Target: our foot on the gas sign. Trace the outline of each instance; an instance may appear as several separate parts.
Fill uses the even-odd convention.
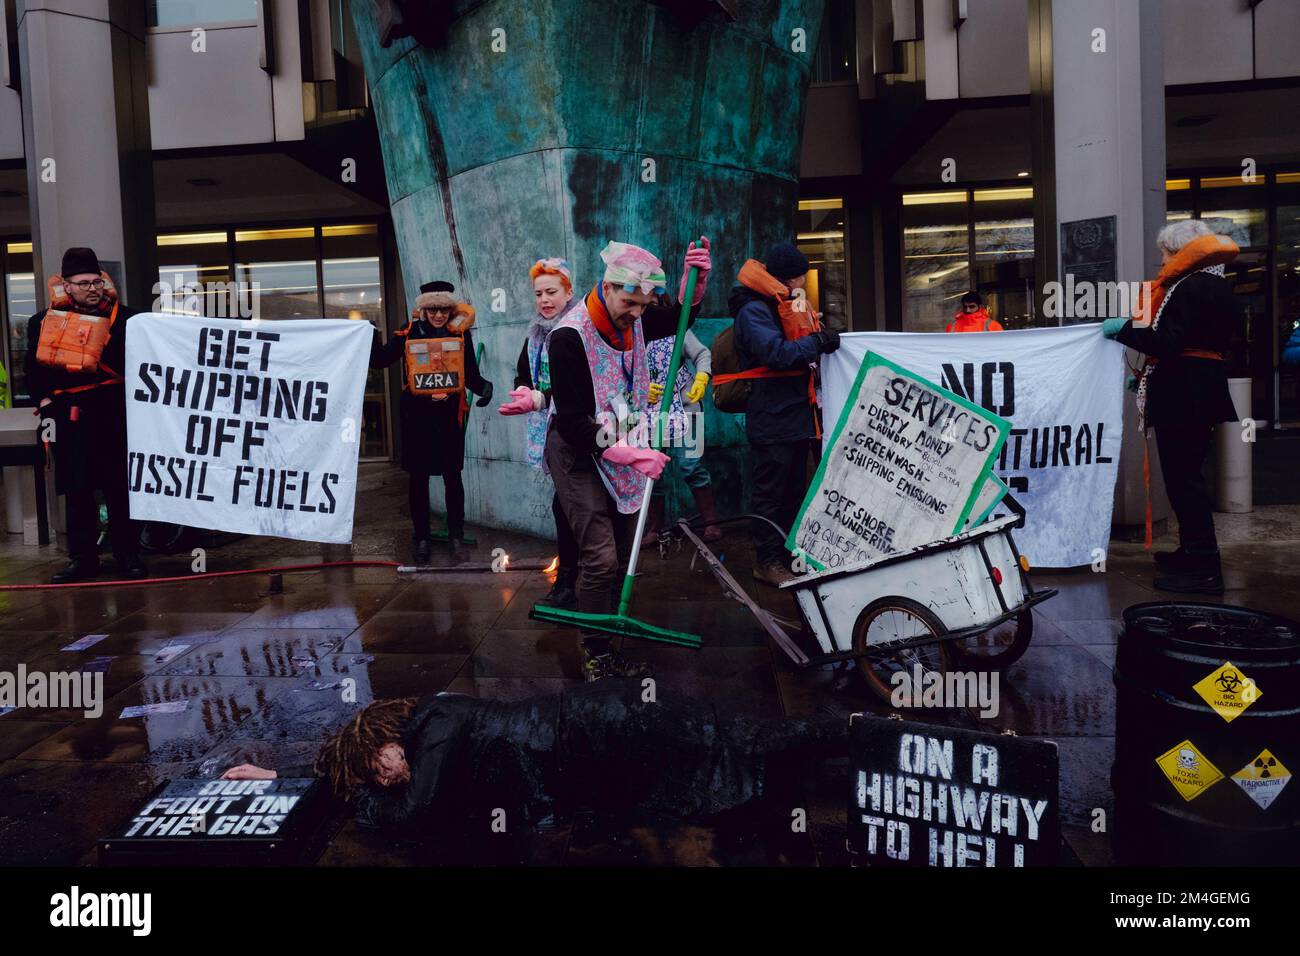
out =
[[[94,578],[100,575],[100,564],[98,559],[82,558],[73,558],[66,566],[53,574],[50,581],[55,584],[65,584]]]
[[[453,564],[461,564],[470,561],[470,552],[462,537],[449,537],[448,542],[448,548],[450,559]]]
[[[427,566],[431,559],[432,541],[428,535],[415,539],[413,543],[413,549],[414,555],[413,560],[415,565],[420,566]]]

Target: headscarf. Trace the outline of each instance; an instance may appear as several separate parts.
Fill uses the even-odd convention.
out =
[[[631,291],[640,290],[643,294],[662,293],[666,290],[666,277],[660,260],[651,253],[641,247],[611,240],[599,254],[606,265],[603,280]]]

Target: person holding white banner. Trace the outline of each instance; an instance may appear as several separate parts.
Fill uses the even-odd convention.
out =
[[[447,512],[447,531],[451,556],[457,562],[467,559],[464,543],[465,492],[461,474],[464,462],[464,422],[468,413],[467,389],[480,397],[476,405],[483,408],[492,400],[493,386],[480,375],[470,329],[474,322],[474,308],[455,299],[453,284],[439,280],[422,286],[410,324],[383,345],[376,330],[369,367],[386,368],[401,358],[405,372],[400,407],[402,438],[402,466],[410,476],[408,500],[413,528],[414,563],[427,564],[431,557],[429,483],[433,474],[443,477]]]
[[[1158,567],[1165,573],[1153,582],[1158,589],[1184,593],[1221,593],[1224,588],[1213,516],[1213,500],[1202,473],[1216,424],[1237,419],[1228,386],[1225,356],[1241,317],[1223,267],[1239,253],[1237,245],[1227,236],[1215,235],[1201,220],[1190,219],[1168,224],[1156,238],[1163,260],[1148,301],[1140,304],[1133,320],[1113,318],[1103,322],[1103,334],[1148,356],[1138,376],[1137,399],[1143,427],[1154,429],[1167,494],[1179,523],[1180,546],[1175,552],[1155,554]]]

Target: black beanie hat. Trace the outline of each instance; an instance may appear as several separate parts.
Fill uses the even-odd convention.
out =
[[[71,276],[81,274],[90,274],[99,275],[102,271],[96,255],[92,249],[84,247],[73,247],[66,250],[63,256],[60,275],[65,278]]]
[[[440,280],[435,280],[424,284],[420,286],[420,293],[426,293],[441,292],[454,293],[455,289],[452,283]]]
[[[971,290],[962,295],[961,302],[963,305],[967,303],[973,303],[979,306],[983,306],[983,299],[979,292]]]
[[[767,253],[764,259],[764,265],[769,274],[780,281],[786,281],[805,274],[809,271],[810,264],[806,256],[794,245],[788,242],[774,245]]]

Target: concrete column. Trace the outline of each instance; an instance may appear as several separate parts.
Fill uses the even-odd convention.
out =
[[[73,245],[93,248],[117,283],[123,302],[137,309],[148,309],[157,280],[154,196],[147,88],[145,3],[119,0],[17,0],[17,12],[25,151],[38,302],[45,303],[45,278],[60,268],[63,250]]]
[[[1153,240],[1165,221],[1164,181],[1166,172],[1162,24],[1162,0],[1028,0],[1037,294],[1037,311],[1042,314],[1047,282],[1065,280],[1067,271],[1078,281],[1141,281],[1155,277],[1160,264]],[[1143,438],[1137,427],[1136,404],[1128,398],[1113,522],[1122,533],[1132,533],[1144,523]],[[1063,239],[1062,225],[1096,219],[1090,234],[1101,242],[1088,257]],[[1169,511],[1152,442],[1151,453],[1153,519],[1163,523]],[[1063,317],[1061,324],[1098,319]]]

